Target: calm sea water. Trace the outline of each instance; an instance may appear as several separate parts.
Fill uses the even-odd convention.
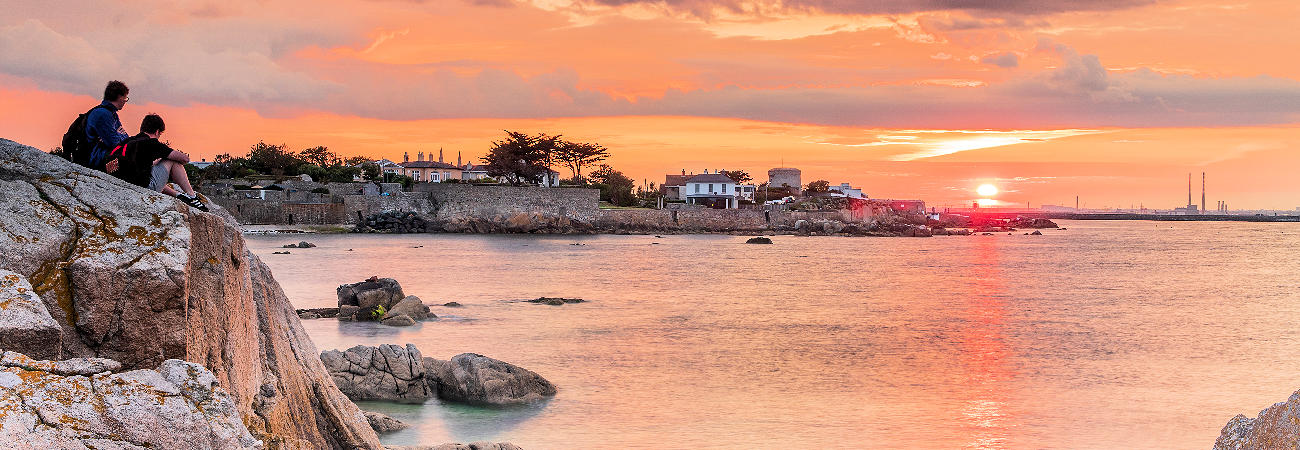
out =
[[[422,406],[363,403],[416,426],[384,437],[385,444],[509,441],[529,449],[630,448],[1209,448],[1228,419],[1239,412],[1250,415],[1300,389],[1300,224],[1109,222],[1066,222],[1067,231],[1046,230],[1043,236],[1012,235],[916,238],[774,237],[775,245],[745,245],[739,236],[663,236],[312,235],[305,238],[320,246],[272,256],[281,244],[299,241],[299,236],[248,236],[251,248],[269,264],[297,308],[335,306],[334,287],[375,275],[397,278],[407,292],[435,305],[457,300],[464,308],[433,307],[441,319],[406,328],[325,320],[303,321],[319,349],[412,342],[426,355],[444,359],[463,352],[480,353],[536,371],[558,386],[559,394],[546,404],[510,409],[471,408],[432,401]],[[590,302],[556,307],[514,301],[541,296],[582,297]]]

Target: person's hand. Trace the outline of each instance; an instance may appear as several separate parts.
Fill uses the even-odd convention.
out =
[[[107,173],[114,173],[119,167],[119,160],[113,159],[107,163],[105,169]]]

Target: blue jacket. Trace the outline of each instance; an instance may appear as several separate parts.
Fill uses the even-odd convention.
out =
[[[102,170],[112,149],[129,137],[118,116],[116,107],[108,101],[103,101],[103,108],[96,108],[87,116],[86,127],[87,141],[96,143],[90,155],[90,167]]]

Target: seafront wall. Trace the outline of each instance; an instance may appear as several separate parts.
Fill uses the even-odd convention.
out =
[[[395,186],[370,183],[337,183],[325,184],[295,181],[277,184],[282,190],[235,190],[233,181],[202,188],[206,196],[229,211],[243,225],[356,225],[371,216],[387,212],[410,212],[435,225],[435,229],[456,232],[549,232],[734,232],[799,229],[819,232],[828,221],[842,225],[869,223],[882,216],[897,216],[887,201],[871,200],[841,203],[852,208],[817,211],[790,211],[778,209],[735,209],[721,210],[693,207],[670,209],[599,209],[599,193],[597,189],[491,186],[451,183],[418,183],[409,192],[400,190]]]
[[[564,217],[589,223],[598,217],[599,190],[580,188],[556,188],[501,186],[483,186],[449,183],[421,183],[413,186],[412,193],[426,193],[437,206],[437,218],[445,219],[460,216],[485,217],[508,216],[520,213],[538,213],[551,216]]]
[[[590,223],[597,229],[636,231],[641,230],[687,231],[712,231],[716,232],[737,231],[756,231],[780,228],[794,228],[799,219],[813,222],[836,221],[848,223],[854,221],[851,211],[825,211],[819,212],[737,209],[718,210],[714,209],[650,210],[642,209],[634,210],[600,210],[597,219]]]

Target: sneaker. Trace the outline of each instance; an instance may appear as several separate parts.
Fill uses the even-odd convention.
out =
[[[209,209],[201,200],[196,197],[191,197],[183,193],[178,193],[176,197],[181,200],[188,205],[197,209],[204,212],[208,212]]]

